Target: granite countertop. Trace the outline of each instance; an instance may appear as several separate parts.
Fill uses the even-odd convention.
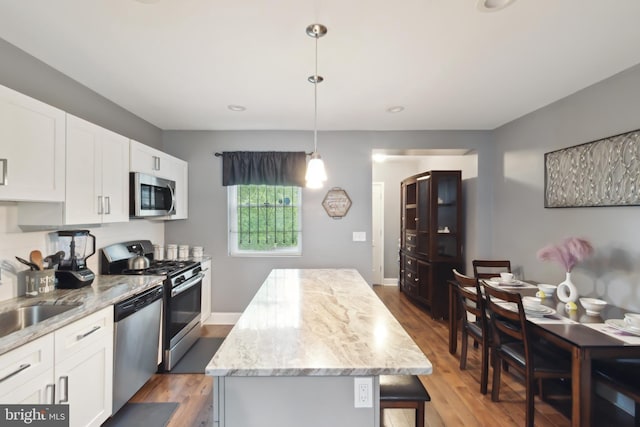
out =
[[[342,375],[431,374],[432,364],[355,269],[276,269],[271,272],[206,368],[206,374],[212,376],[327,376]]]
[[[7,352],[97,311],[103,308],[128,298],[162,283],[166,276],[136,276],[114,275],[102,275],[96,277],[92,285],[77,289],[59,289],[33,297],[20,297],[0,302],[0,313],[24,306],[39,304],[82,304],[70,310],[29,327],[0,338],[0,355]]]

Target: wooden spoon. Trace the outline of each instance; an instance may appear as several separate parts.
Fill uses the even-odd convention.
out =
[[[30,252],[30,260],[33,264],[37,265],[39,270],[43,270],[43,260],[42,253],[38,250],[34,250]]]

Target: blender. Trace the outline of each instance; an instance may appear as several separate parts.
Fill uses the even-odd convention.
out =
[[[86,259],[95,253],[95,237],[87,230],[62,230],[48,234],[49,235],[52,252],[64,251],[64,255],[61,260],[55,273],[56,279],[56,287],[63,289],[75,289],[90,285],[93,281],[95,277],[94,273],[86,266]]]

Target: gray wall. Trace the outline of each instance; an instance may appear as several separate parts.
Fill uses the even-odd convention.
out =
[[[574,271],[573,280],[582,296],[589,294],[600,296],[617,305],[640,311],[640,207],[615,207],[547,209],[543,207],[544,185],[544,153],[640,128],[640,66],[637,66],[508,124],[496,130],[495,174],[493,178],[494,210],[494,239],[491,253],[495,256],[505,256],[522,267],[527,277],[556,284],[565,279],[559,265],[536,260],[536,250],[551,242],[557,242],[567,236],[582,236],[591,240],[596,250],[595,256]]]
[[[492,160],[489,132],[457,131],[375,132],[319,132],[318,148],[325,162],[329,179],[323,190],[303,190],[303,256],[294,258],[232,257],[227,256],[227,222],[226,189],[221,186],[221,159],[213,156],[215,151],[250,150],[311,150],[313,133],[300,131],[166,131],[164,135],[164,146],[166,151],[189,162],[189,220],[168,222],[165,228],[165,241],[203,246],[213,258],[212,287],[212,307],[214,312],[241,312],[246,306],[272,268],[347,267],[356,268],[371,284],[371,194],[372,168],[371,153],[373,149],[446,148],[471,148],[477,150],[479,163]],[[352,200],[353,204],[347,216],[340,220],[334,220],[328,217],[321,205],[327,188],[340,187],[346,190]],[[352,242],[352,231],[367,231],[367,242]],[[490,213],[484,208],[478,210],[477,222],[490,223]],[[484,242],[490,238],[489,230],[481,228],[474,238]],[[490,198],[485,186],[482,201]],[[490,176],[478,178],[489,180]]]
[[[162,139],[161,130],[70,78],[0,38],[0,84],[51,105],[127,137],[160,149]]]

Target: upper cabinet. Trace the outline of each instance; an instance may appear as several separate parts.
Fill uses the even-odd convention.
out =
[[[21,227],[55,226],[123,222],[129,221],[129,139],[77,117],[68,114],[66,133],[66,197],[64,203],[21,203],[18,207],[18,221]]]
[[[67,122],[67,160],[65,224],[84,224],[126,222],[129,217],[129,139],[74,116],[68,115]]]
[[[155,219],[186,219],[188,216],[188,163],[185,161],[153,148],[133,140],[131,140],[130,147],[130,171],[143,173],[171,180],[176,183],[175,190],[175,209],[176,213],[174,215],[152,218]]]
[[[0,200],[21,201],[65,201],[65,112],[0,85]]]

